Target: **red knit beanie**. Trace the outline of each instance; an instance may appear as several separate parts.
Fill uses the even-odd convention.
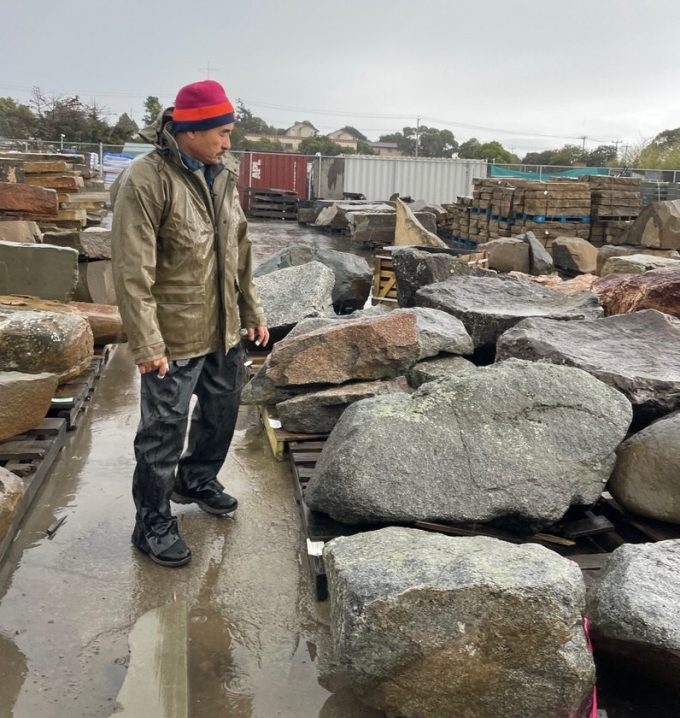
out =
[[[206,80],[187,85],[181,88],[177,95],[173,112],[173,128],[175,132],[207,130],[216,127],[234,122],[234,109],[226,94],[224,89],[218,82],[211,80]]]

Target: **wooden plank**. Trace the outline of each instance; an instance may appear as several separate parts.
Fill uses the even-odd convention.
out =
[[[41,187],[34,187],[22,184],[0,182],[0,211],[8,211],[34,213],[45,215],[51,218],[58,214],[58,201],[57,194],[54,190]]]

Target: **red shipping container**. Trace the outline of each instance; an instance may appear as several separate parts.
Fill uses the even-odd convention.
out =
[[[306,199],[308,194],[307,166],[309,159],[306,155],[248,152],[243,151],[240,160],[239,197],[244,211],[248,214],[250,198],[249,193],[250,188],[263,188],[285,190],[295,192],[299,198]]]

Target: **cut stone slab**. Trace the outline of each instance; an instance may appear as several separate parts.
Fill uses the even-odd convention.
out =
[[[502,520],[532,531],[560,520],[571,504],[591,505],[597,500],[615,465],[615,450],[625,436],[633,412],[624,396],[581,370],[536,362],[508,361],[425,384],[412,395],[388,395],[365,400],[348,407],[330,434],[306,491],[306,503],[314,510],[323,511],[342,523],[361,524],[436,520],[457,522]]]
[[[517,272],[511,272],[509,275],[518,279],[541,285],[563,294],[576,294],[580,292],[594,292],[593,285],[598,279],[597,275],[591,274],[578,275],[568,280],[564,280],[556,274],[548,275],[538,275],[536,276],[524,274]]]
[[[500,272],[507,273],[511,271],[517,271],[528,274],[530,271],[530,247],[528,243],[518,238],[512,238],[504,237],[498,239],[492,240],[480,246],[481,250],[488,252],[488,265],[490,269]]]
[[[593,291],[597,293],[606,315],[621,314],[647,309],[653,309],[680,318],[680,268],[678,269],[658,269],[639,274],[610,274],[597,280],[593,286]]]
[[[53,189],[47,189],[43,187],[12,183],[0,182],[0,211],[7,211],[22,212],[55,217],[57,216],[59,207],[57,192]]]
[[[185,601],[177,601],[148,612],[138,619],[129,635],[130,662],[125,680],[116,700],[116,707],[112,716],[130,718],[188,718],[189,711],[188,660],[187,635],[187,607]]]
[[[349,308],[359,309],[365,304],[370,292],[372,280],[372,269],[364,258],[349,253],[298,243],[285,248],[268,258],[255,269],[254,276],[259,277],[281,269],[304,264],[314,260],[320,262],[332,270],[335,276],[332,298],[334,306],[339,310]]]
[[[282,269],[254,279],[266,317],[269,329],[289,328],[303,319],[311,317],[327,317],[332,315],[332,293],[335,282],[335,276],[332,270],[319,262],[314,261],[298,266]]]
[[[111,232],[107,230],[93,231],[87,230],[80,232],[55,232],[53,231],[45,233],[43,241],[54,246],[69,247],[75,249],[82,259],[93,260],[111,260]]]
[[[618,457],[615,470],[608,484],[608,489],[620,503],[630,511],[656,520],[680,524],[680,432],[680,412],[676,412],[653,423],[624,442],[618,451]]]
[[[602,269],[607,260],[612,257],[645,254],[656,257],[665,257],[675,259],[680,259],[680,254],[675,250],[666,250],[642,247],[631,245],[620,245],[616,246],[610,245],[604,245],[598,249],[597,274],[602,276]]]
[[[0,294],[27,294],[45,299],[68,301],[73,297],[78,280],[78,253],[72,249],[42,244],[31,244],[0,241]]]
[[[645,676],[651,675],[655,681],[667,680],[676,690],[680,668],[680,604],[677,599],[680,589],[680,540],[669,540],[656,543],[638,544],[627,544],[615,550],[610,557],[599,581],[588,596],[588,614],[591,619],[593,639],[597,655],[614,661]]]
[[[353,380],[371,380],[399,376],[418,360],[445,351],[451,353],[469,353],[473,350],[471,340],[460,321],[450,322],[451,318],[440,312],[427,312],[411,309],[393,310],[387,315],[354,320],[343,320],[277,343],[271,352],[267,378],[278,386],[318,384],[340,384]]]
[[[680,249],[680,200],[672,200],[672,201],[656,202],[645,207],[629,229],[626,236],[626,242],[630,244],[663,249]]]
[[[73,298],[77,302],[93,303],[105,305],[116,305],[117,301],[114,284],[111,259],[81,262],[78,266],[78,283]]]
[[[680,269],[680,259],[669,258],[665,257],[656,257],[644,254],[634,254],[634,255],[610,257],[604,264],[600,273],[602,277],[616,273],[624,274],[639,273],[643,273],[655,269]]]
[[[386,246],[395,244],[397,221],[397,215],[395,209],[390,206],[391,212],[387,213],[382,212],[378,213],[363,211],[354,211],[346,213],[349,224],[351,241],[371,246]],[[426,232],[433,234],[436,232],[436,220],[433,214],[426,212],[413,213],[415,218]]]
[[[407,373],[407,377],[409,385],[414,388],[419,388],[422,384],[462,373],[464,371],[473,370],[477,368],[472,362],[460,356],[448,355],[441,355],[436,357],[427,359],[416,363]]]
[[[464,261],[452,254],[441,252],[432,252],[412,247],[400,247],[391,252],[396,282],[399,307],[405,308],[415,306],[415,294],[423,286],[443,281],[453,276],[464,276],[471,275],[476,276],[493,275],[488,270],[477,268],[472,268]]]
[[[80,302],[73,302],[69,304],[82,313],[87,319],[92,330],[95,344],[102,345],[116,343],[126,342],[127,340],[120,313],[117,306],[101,304]]]
[[[57,375],[60,383],[67,381],[82,373],[90,366],[93,356],[93,335],[87,320],[81,315],[39,311],[17,311],[0,308],[0,371],[17,371],[31,374],[52,373]]]
[[[435,234],[427,230],[419,221],[415,216],[412,210],[401,199],[396,198],[396,224],[394,246],[423,246],[447,248],[447,244]]]
[[[5,241],[19,243],[35,244],[42,242],[42,234],[36,222],[23,220],[0,220],[0,241]]]
[[[421,288],[416,294],[417,305],[445,311],[459,318],[468,330],[476,347],[493,345],[503,332],[518,322],[528,317],[546,317],[563,320],[592,319],[602,316],[603,311],[593,293],[583,293],[566,296],[550,289],[510,277],[500,275],[493,277],[456,277]]]
[[[317,392],[307,393],[277,404],[276,409],[284,430],[295,433],[330,433],[342,414],[348,406],[360,400],[386,394],[408,392],[409,388],[405,377],[392,380],[352,383],[326,389]]]
[[[451,718],[456,715],[478,718],[576,717],[591,695],[596,673],[581,624],[586,592],[578,566],[539,545],[514,545],[486,537],[456,538],[404,528],[392,527],[331,540],[324,549],[330,596],[332,641],[337,669],[364,702],[389,714],[413,718]]]
[[[627,314],[618,315],[592,321],[561,322],[549,319],[527,319],[503,334],[497,345],[497,360],[512,357],[579,367],[619,390],[630,400],[634,407],[652,416],[660,416],[680,408],[680,320],[653,310],[645,310]]]
[[[18,509],[21,500],[25,491],[25,487],[23,481],[17,476],[3,467],[0,467],[0,544],[9,533],[13,523],[14,517]]]
[[[597,248],[586,240],[578,237],[556,237],[552,243],[552,256],[555,267],[568,273],[577,274],[591,274],[596,272],[598,252]]]
[[[56,375],[47,373],[29,374],[12,371],[0,371],[0,441],[23,433],[38,426],[46,415],[58,384]]]

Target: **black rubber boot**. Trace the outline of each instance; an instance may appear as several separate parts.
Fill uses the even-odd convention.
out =
[[[213,515],[228,517],[233,517],[238,506],[238,500],[221,490],[221,485],[216,482],[212,482],[204,487],[184,493],[180,493],[176,491],[171,495],[171,500],[175,502],[184,504],[195,503],[204,511]]]
[[[178,567],[189,563],[192,553],[178,533],[176,518],[172,517],[168,524],[153,528],[145,532],[139,523],[135,524],[131,540],[133,545],[142,552],[148,555],[151,560],[160,565],[168,567]]]

